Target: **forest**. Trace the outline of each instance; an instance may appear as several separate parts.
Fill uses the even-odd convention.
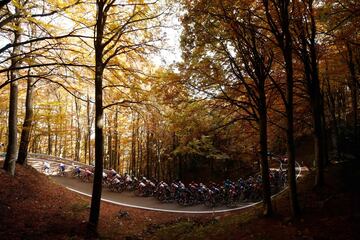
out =
[[[262,178],[263,214],[268,217],[276,214],[271,197],[269,173],[274,155],[286,160],[290,216],[296,218],[302,214],[296,177],[296,163],[306,166],[314,177],[312,184],[317,190],[326,187],[326,169],[335,161],[340,161],[350,154],[359,159],[360,133],[359,112],[360,80],[360,2],[356,0],[159,0],[99,0],[93,1],[71,0],[1,0],[0,5],[0,151],[4,153],[4,170],[14,177],[18,165],[27,165],[28,153],[38,153],[65,158],[95,167],[88,229],[97,232],[102,190],[102,174],[105,169],[113,169],[120,173],[168,181],[180,179],[186,183],[193,181],[203,182],[233,180],[260,172]],[[301,158],[300,145],[309,145],[307,159]]]

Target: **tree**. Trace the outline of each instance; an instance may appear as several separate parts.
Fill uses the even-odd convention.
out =
[[[18,83],[15,79],[18,77],[19,71],[15,69],[13,70],[9,70],[10,80],[10,90],[9,107],[8,130],[8,143],[7,147],[6,156],[3,168],[12,175],[16,174],[15,173],[15,168],[17,156],[17,119],[18,97]],[[16,46],[20,40],[21,34],[21,24],[20,20],[14,21],[14,26],[13,30],[14,36],[13,44],[15,45],[13,48],[11,63],[11,67],[15,68],[21,64],[18,57],[20,51],[19,46]],[[15,6],[15,14],[19,13],[19,8]]]
[[[291,16],[289,12],[291,5],[290,6],[291,0],[275,0],[277,1],[262,0],[263,5],[266,18],[266,22],[283,56],[284,66],[286,74],[286,97],[284,102],[286,113],[286,118],[287,122],[286,129],[287,140],[288,168],[288,179],[290,190],[290,203],[292,214],[295,217],[299,215],[300,211],[297,194],[296,177],[295,164],[296,166],[295,154],[294,131],[293,99],[294,84],[293,69],[293,41],[290,26],[291,28]]]
[[[94,47],[95,55],[95,157],[95,168],[93,188],[89,221],[89,229],[95,232],[98,224],[102,185],[102,179],[104,156],[104,137],[103,133],[104,119],[104,109],[114,105],[126,103],[126,100],[111,103],[106,106],[103,103],[103,85],[104,73],[107,68],[125,71],[129,70],[129,67],[121,66],[116,66],[122,57],[128,56],[128,58],[144,55],[150,48],[154,49],[154,43],[159,39],[151,36],[151,31],[158,29],[162,25],[156,22],[162,14],[158,12],[158,8],[157,1],[150,3],[121,3],[121,4],[114,0],[109,1],[103,0],[96,0],[96,14]],[[115,16],[123,16],[118,18]]]
[[[271,195],[270,188],[268,158],[267,135],[267,100],[266,93],[268,86],[267,82],[273,59],[273,53],[270,46],[260,37],[265,33],[256,26],[260,23],[254,21],[255,14],[251,11],[252,2],[238,1],[234,3],[229,1],[210,3],[206,1],[199,1],[193,4],[185,1],[184,5],[188,13],[184,18],[183,23],[185,30],[183,36],[183,47],[186,63],[187,71],[193,73],[190,79],[194,79],[192,85],[200,86],[199,88],[216,99],[220,99],[233,105],[254,121],[259,130],[260,160],[263,185],[263,195],[265,210],[265,215],[272,215]],[[197,84],[198,79],[205,79]]]
[[[345,0],[340,3],[334,0],[328,0],[322,8],[320,8],[322,18],[321,18],[326,34],[331,39],[328,39],[330,46],[336,47],[340,56],[342,56],[342,61],[347,65],[347,72],[346,83],[350,91],[350,97],[351,101],[345,108],[350,107],[349,111],[351,112],[353,133],[353,146],[359,146],[360,131],[358,124],[359,113],[358,109],[360,81],[358,76],[360,72],[360,55],[359,51],[360,41],[359,29],[360,17],[359,13],[360,7],[359,1]]]
[[[28,76],[27,80],[26,99],[25,107],[26,111],[24,120],[22,128],[21,137],[19,148],[19,152],[17,160],[17,163],[22,164],[22,165],[27,164],[27,157],[30,140],[30,136],[33,123],[33,97],[34,83],[34,79],[30,76]],[[28,74],[29,75],[30,75],[31,71],[29,69]]]
[[[2,30],[6,32],[8,25],[22,21],[22,42],[19,36],[16,42],[10,43],[1,48],[1,52],[4,53],[2,57],[2,64],[9,62],[23,62],[28,64],[12,64],[1,71],[19,72],[23,69],[28,69],[28,74],[19,74],[10,78],[0,85],[0,89],[9,84],[18,85],[18,81],[27,77],[28,83],[26,105],[26,114],[23,126],[22,134],[21,138],[18,162],[22,164],[26,162],[26,157],[28,149],[28,145],[30,140],[30,131],[32,123],[32,90],[35,78],[50,81],[51,73],[54,69],[49,69],[48,66],[57,65],[64,66],[64,60],[59,53],[56,59],[51,54],[60,49],[60,52],[66,48],[58,48],[59,43],[51,40],[58,39],[64,39],[72,34],[66,34],[63,36],[51,36],[52,26],[44,21],[38,21],[37,18],[55,16],[59,13],[70,8],[79,2],[69,1],[65,4],[60,4],[49,2],[44,2],[37,4],[28,1],[26,2],[14,2],[15,13],[10,12],[11,6],[6,12],[1,23]],[[7,51],[12,48],[16,53],[6,57]],[[47,62],[50,59],[59,61],[51,64],[43,64],[44,60]],[[51,136],[49,131],[49,136],[48,140],[49,146],[48,150],[51,151]],[[14,105],[11,105],[10,112],[17,111],[13,109]],[[12,117],[12,121],[16,125],[15,119]],[[43,37],[45,31],[48,36]],[[33,34],[38,30],[39,34]],[[74,49],[66,49],[71,52]],[[8,145],[13,145],[10,141]],[[20,47],[23,51],[19,51]],[[50,128],[50,121],[48,125]]]
[[[323,117],[324,110],[322,93],[320,87],[320,83],[318,61],[318,49],[316,36],[317,36],[316,16],[314,10],[314,0],[302,0],[297,5],[297,11],[292,28],[295,31],[294,36],[295,48],[303,64],[305,81],[304,84],[307,90],[307,94],[309,97],[313,121],[314,133],[314,146],[315,152],[316,176],[315,185],[321,188],[324,184],[324,167],[327,157],[325,130],[325,120]]]

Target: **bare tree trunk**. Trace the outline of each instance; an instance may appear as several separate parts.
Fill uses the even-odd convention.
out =
[[[322,123],[321,106],[321,95],[318,75],[317,72],[317,63],[313,63],[312,61],[317,61],[316,57],[311,56],[317,53],[308,53],[308,41],[303,33],[301,37],[301,53],[302,61],[304,66],[304,70],[306,82],[306,87],[308,91],[312,115],[314,131],[313,129],[314,146],[315,158],[313,164],[316,169],[316,174],[315,185],[318,187],[322,187],[324,183],[323,169],[324,157],[324,143]],[[314,47],[310,46],[310,50]]]
[[[32,137],[30,139],[29,148],[29,152],[33,152],[36,153],[36,141],[35,141],[37,137],[36,130],[37,122],[34,120],[32,124],[32,135],[31,133]],[[33,117],[35,120],[36,113],[34,110],[34,117]]]
[[[88,140],[87,138],[88,146],[88,164],[90,164],[92,160],[92,154],[91,145],[92,147],[91,140],[91,126],[90,111],[90,99],[88,94],[87,97],[87,130],[88,128],[87,133]]]
[[[181,179],[182,179],[183,175],[182,172],[183,174],[183,161],[182,156],[179,156],[178,159],[178,167],[179,165],[178,172],[178,178]]]
[[[62,155],[65,159],[67,156],[68,141],[68,136],[66,135],[65,134],[64,138],[63,142],[64,140],[64,145],[62,146],[64,146],[62,150]],[[66,128],[68,127],[66,126],[65,126]]]
[[[70,143],[68,144],[69,152],[68,150],[68,154],[72,160],[73,159],[74,159],[75,148],[74,143],[74,128],[75,130],[74,123],[74,116],[72,116],[74,115],[70,116],[70,130],[71,128],[70,135]],[[74,104],[71,104],[71,111],[73,114],[74,110]]]
[[[135,122],[134,117],[135,119],[135,115],[133,112],[132,125],[132,132],[131,149],[131,155],[130,170],[131,174],[135,174],[136,168],[136,143]]]
[[[264,214],[266,216],[272,216],[273,212],[271,200],[271,192],[269,174],[268,152],[267,139],[267,108],[266,104],[265,85],[265,81],[260,80],[259,95],[260,104],[259,109],[259,117],[260,139],[260,155],[262,176],[263,198],[263,203],[265,207]]]
[[[104,156],[104,145],[103,126],[104,122],[103,115],[103,74],[104,70],[103,55],[103,38],[106,16],[104,13],[105,1],[101,0],[98,0],[97,3],[96,36],[94,43],[95,53],[95,169],[91,202],[89,221],[88,227],[91,232],[96,233],[99,219],[102,188],[103,160]]]
[[[327,94],[328,96],[328,106],[331,118],[331,122],[332,128],[331,126],[332,132],[332,138],[333,145],[335,152],[336,156],[339,160],[340,156],[339,143],[339,129],[336,114],[335,101],[330,90],[329,89]]]
[[[116,106],[114,121],[114,125],[115,129],[114,134],[114,160],[113,158],[114,169],[120,172],[119,163],[119,145],[118,122],[118,106]]]
[[[117,161],[118,171],[121,172],[123,172],[120,170],[123,170],[125,165],[125,164],[121,162],[121,134],[118,133],[117,142],[118,142],[117,153]]]
[[[312,96],[310,96],[312,104],[314,126],[315,144],[316,144],[315,151],[315,155],[317,162],[317,173],[315,185],[318,187],[323,187],[324,183],[324,166],[327,158],[327,145],[325,135],[325,118],[323,118],[324,111],[323,104],[323,98],[320,87],[320,83],[318,71],[317,53],[316,38],[316,25],[315,18],[313,10],[313,1],[311,0],[308,3],[308,7],[310,11],[311,24],[310,47],[309,45],[310,53],[311,70],[312,75],[311,80],[312,86],[311,90]]]
[[[109,123],[108,138],[108,148],[107,152],[108,163],[107,165],[108,169],[113,168],[112,159],[112,133],[110,128],[110,124]]]
[[[358,82],[357,78],[356,73],[353,54],[353,50],[349,42],[346,45],[348,53],[348,66],[350,74],[350,80],[348,84],[349,87],[351,92],[351,97],[352,115],[353,119],[352,120],[354,136],[354,142],[355,142],[354,146],[359,146],[359,142],[358,137],[359,139],[358,120]]]
[[[2,127],[0,127],[0,143],[1,143],[5,142],[3,140],[3,136],[4,128]],[[0,146],[0,151],[2,151],[2,146]]]
[[[161,175],[161,162],[160,147],[160,140],[156,140],[157,154],[157,179],[161,180],[162,175],[161,177],[160,173]]]
[[[55,134],[54,149],[54,155],[57,156],[58,156],[58,144],[59,140],[58,131],[56,131]]]
[[[17,155],[17,116],[18,94],[18,84],[16,81],[12,81],[10,85],[10,96],[9,107],[8,130],[8,142],[5,160],[3,168],[12,175],[14,176],[15,172],[15,168]],[[12,70],[11,75],[11,79],[15,79],[16,78],[16,74]]]
[[[142,166],[141,149],[141,133],[139,125],[139,115],[137,116],[136,125],[136,147],[137,163],[137,167],[136,172],[137,170],[138,175],[142,175]]]
[[[26,95],[25,108],[26,110],[25,117],[22,129],[21,138],[19,149],[19,153],[17,161],[19,164],[26,165],[27,163],[27,157],[29,145],[33,119],[33,98],[32,100],[33,90],[34,86],[33,85],[32,77],[28,76],[27,81],[27,88]]]
[[[84,152],[84,161],[85,165],[87,163],[88,155],[88,135],[86,134],[89,134],[85,131],[83,132],[84,138],[84,146],[83,144],[84,150],[83,148]]]
[[[287,80],[287,88],[286,97],[287,101],[286,106],[287,124],[287,128],[286,132],[287,136],[287,142],[288,164],[288,180],[290,188],[290,202],[292,214],[296,218],[300,213],[300,209],[298,201],[297,192],[296,176],[296,172],[295,167],[296,169],[295,149],[294,136],[293,101],[293,74],[292,57],[292,53],[291,40],[290,33],[287,33],[288,46],[285,49],[284,56],[285,56]]]
[[[47,132],[48,136],[47,153],[48,155],[52,155],[52,143],[51,126],[51,122],[50,118],[51,114],[51,110],[50,105],[49,107],[48,105],[49,109],[47,117]]]
[[[290,190],[290,206],[293,217],[297,217],[300,213],[300,209],[297,195],[296,174],[295,167],[296,163],[295,154],[294,131],[293,102],[293,89],[294,87],[292,55],[293,49],[292,42],[293,44],[292,36],[290,30],[290,20],[291,18],[289,12],[291,1],[289,0],[276,1],[262,0],[268,24],[271,32],[275,38],[277,44],[281,51],[284,58],[286,77],[286,95],[284,101],[287,121],[286,126],[287,145],[288,163],[288,179]],[[274,14],[275,11],[278,14]]]
[[[75,98],[75,102],[76,118],[77,127],[76,130],[76,135],[75,152],[75,161],[80,161],[81,147],[81,131],[80,116],[81,106],[78,101],[79,100]]]
[[[62,152],[64,145],[63,140],[64,138],[63,133],[64,127],[64,123],[61,122],[59,129],[60,133],[59,131],[58,138],[58,156],[63,157],[64,157],[63,154],[63,150]],[[63,110],[59,111],[62,112],[62,111]]]
[[[287,137],[287,142],[288,164],[288,179],[290,190],[290,202],[292,214],[296,218],[300,213],[300,209],[298,201],[297,193],[296,174],[295,144],[294,141],[293,104],[293,76],[292,57],[292,53],[291,44],[289,41],[290,46],[286,48],[284,55],[285,55],[286,68],[287,80],[287,88],[286,97],[287,101],[286,105],[287,125],[286,133]]]
[[[8,128],[8,143],[7,148],[6,155],[3,167],[7,172],[14,176],[17,156],[17,119],[18,97],[18,83],[16,80],[18,74],[18,70],[10,70],[10,94],[9,105]],[[14,46],[12,55],[11,64],[12,68],[20,65],[18,57],[16,57],[19,53],[19,46]],[[20,40],[20,33],[19,31],[21,27],[20,23],[17,19],[15,22],[14,39],[13,43],[18,43]],[[15,9],[17,15],[19,14],[19,10],[17,6]]]
[[[147,127],[146,138],[146,176],[149,177],[150,177],[151,173],[150,162],[150,132],[149,127]]]

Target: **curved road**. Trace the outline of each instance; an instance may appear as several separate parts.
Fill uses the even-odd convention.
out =
[[[102,196],[102,201],[108,202],[119,205],[147,210],[161,211],[165,212],[199,214],[218,213],[232,211],[241,209],[256,205],[261,202],[254,203],[250,202],[239,203],[236,207],[230,208],[225,206],[221,206],[213,208],[209,208],[203,205],[186,206],[181,206],[176,203],[161,203],[156,199],[152,197],[139,197],[135,196],[133,192],[126,192],[119,193],[111,192],[107,189],[103,187]],[[83,195],[91,197],[92,189],[92,183],[86,183],[82,182],[78,179],[66,177],[63,177],[52,175],[52,179],[56,182],[62,185],[68,189]],[[29,158],[28,161],[34,168],[41,172],[44,160],[40,159]],[[50,160],[46,160],[51,164],[51,167],[55,173],[58,167],[58,162],[54,162]],[[298,176],[300,176],[302,170],[298,163]]]

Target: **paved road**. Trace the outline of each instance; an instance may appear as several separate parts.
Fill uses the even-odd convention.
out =
[[[135,196],[133,192],[126,192],[119,193],[111,192],[107,189],[103,187],[102,196],[102,200],[116,204],[126,206],[143,209],[161,211],[168,212],[191,213],[205,213],[224,212],[231,211],[255,205],[257,203],[240,203],[232,208],[221,206],[213,208],[209,208],[203,205],[186,206],[182,206],[176,203],[161,203],[156,199],[152,197],[139,197]],[[50,175],[54,181],[64,186],[70,190],[77,192],[81,194],[91,196],[92,190],[92,183],[85,183],[75,178],[56,176],[57,166],[58,168],[58,163],[48,161],[51,165],[52,170]],[[29,164],[40,172],[43,165],[44,160],[32,159],[28,159]]]
[[[210,213],[214,211],[226,211],[231,210],[224,206],[211,209],[202,205],[189,206],[185,207],[180,205],[176,203],[163,203],[159,202],[156,198],[150,197],[139,197],[135,196],[133,192],[127,192],[117,193],[111,192],[105,188],[102,192],[102,198],[111,202],[119,203],[121,205],[139,208],[146,209],[164,211],[176,212],[201,213]],[[78,191],[90,195],[92,191],[92,183],[83,183],[75,179],[68,178],[64,177],[52,177],[56,182],[72,190]],[[243,203],[243,204],[236,206],[236,208],[247,206],[251,203]]]
[[[143,209],[149,210],[169,212],[200,214],[220,212],[227,212],[249,207],[259,203],[241,203],[233,208],[229,208],[225,206],[218,207],[210,209],[202,205],[189,206],[187,207],[181,206],[176,203],[162,203],[151,197],[143,198],[145,197],[136,197],[133,192],[116,193],[108,191],[108,189],[103,189],[102,194],[102,200],[108,202],[119,205]],[[52,171],[51,177],[58,183],[72,191],[91,197],[92,189],[92,184],[82,182],[77,179],[55,176],[59,165],[59,160],[46,160],[50,163]],[[28,163],[41,172],[43,165],[44,159],[28,158]],[[297,177],[302,176],[302,173],[309,170],[305,167],[301,167],[297,162]],[[3,161],[2,156],[0,156],[0,161]]]

